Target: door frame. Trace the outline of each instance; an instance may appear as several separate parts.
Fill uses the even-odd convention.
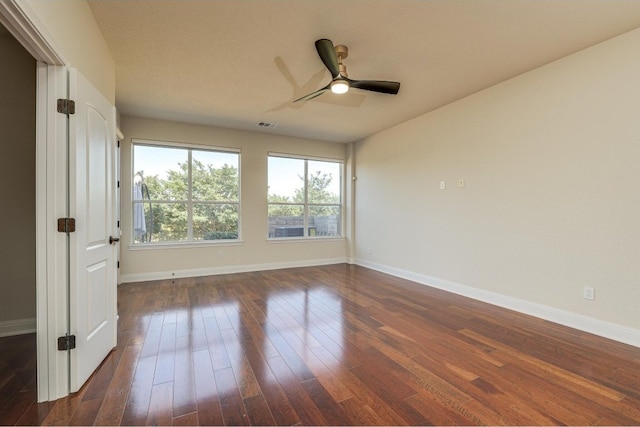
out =
[[[67,313],[69,308],[66,300],[68,273],[68,256],[66,248],[66,233],[57,233],[56,218],[66,217],[67,195],[67,121],[65,116],[56,112],[56,98],[66,98],[67,90],[66,61],[50,35],[26,2],[15,0],[0,1],[0,21],[37,62],[36,82],[36,264],[37,370],[38,402],[54,400],[69,394],[69,361],[68,352],[57,350],[57,337],[65,335],[67,328]]]

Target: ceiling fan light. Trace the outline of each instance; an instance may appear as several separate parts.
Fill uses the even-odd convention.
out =
[[[336,94],[342,94],[346,93],[349,89],[349,85],[347,81],[339,79],[332,82],[330,87],[332,92]]]

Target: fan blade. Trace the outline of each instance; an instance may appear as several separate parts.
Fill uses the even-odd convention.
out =
[[[321,95],[328,90],[329,90],[330,86],[331,85],[328,85],[323,88],[311,93],[304,96],[293,101],[294,103],[300,101],[307,101],[317,97]]]
[[[338,59],[335,50],[335,48],[331,40],[327,39],[320,39],[315,42],[316,49],[322,61],[330,72],[333,78],[337,77],[340,73]]]
[[[359,81],[349,79],[350,87],[355,88],[394,95],[398,93],[400,86],[400,82],[386,81],[364,80]]]

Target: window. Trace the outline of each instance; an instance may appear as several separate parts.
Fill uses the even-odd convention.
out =
[[[268,161],[268,238],[333,237],[342,236],[342,178],[343,164],[337,161],[297,158],[280,155],[270,154]]]
[[[138,141],[133,140],[133,244],[146,244],[235,240],[239,239],[239,191],[240,187],[239,168],[240,153],[235,152],[201,148],[191,148],[179,145]]]

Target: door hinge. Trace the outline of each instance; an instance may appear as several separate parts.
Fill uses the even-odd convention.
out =
[[[76,336],[74,335],[67,335],[58,338],[58,350],[61,351],[66,351],[71,350],[76,348]]]
[[[75,232],[75,219],[73,218],[58,218],[57,223],[57,231],[59,232],[68,233]]]
[[[68,99],[58,99],[57,102],[57,112],[68,115],[75,114],[75,101]]]
[[[120,263],[118,260],[117,265],[118,270],[120,267]]]

